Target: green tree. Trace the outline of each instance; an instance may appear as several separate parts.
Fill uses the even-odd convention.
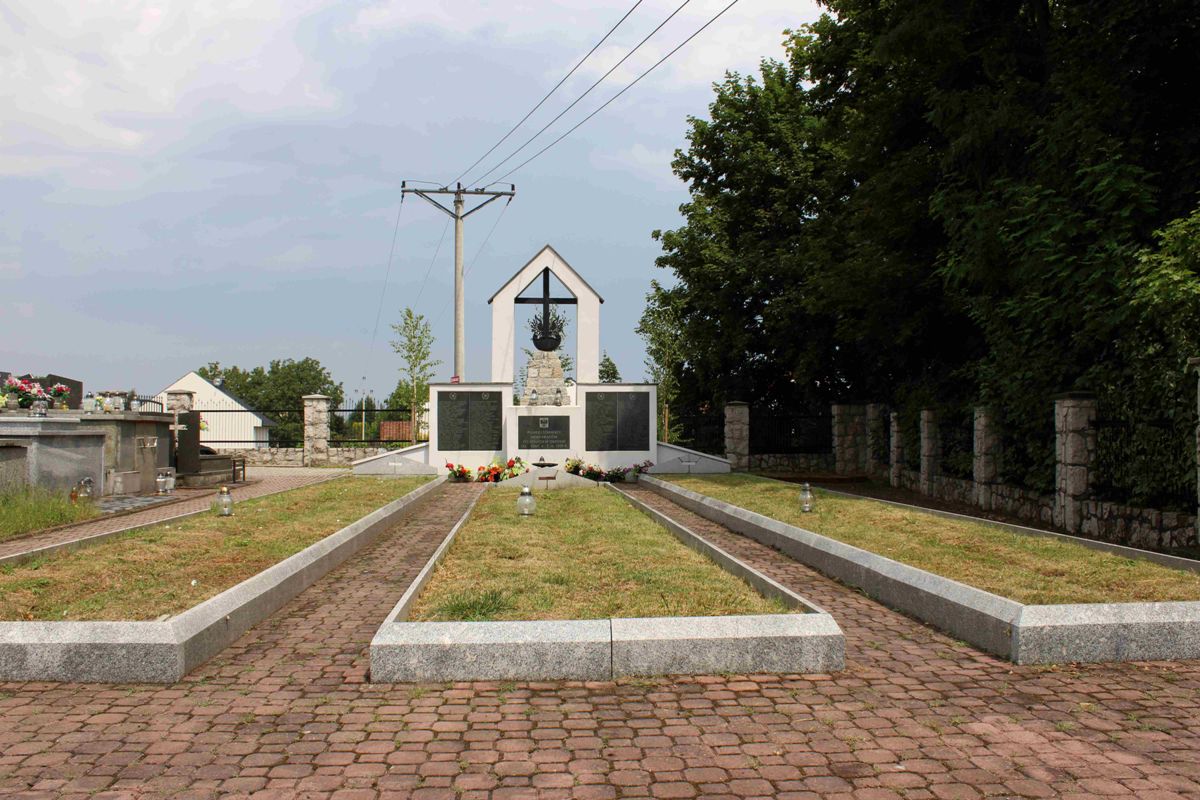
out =
[[[599,379],[601,383],[620,383],[622,379],[616,364],[605,351],[599,363]]]
[[[291,359],[272,360],[266,368],[259,366],[246,370],[236,366],[226,367],[215,361],[198,369],[197,373],[239,398],[254,410],[263,412],[276,423],[270,433],[272,442],[295,443],[303,440],[303,396],[311,394],[322,394],[330,397],[331,408],[339,408],[344,400],[344,391],[341,383],[334,381],[329,371],[313,358],[307,357],[298,361]]]
[[[391,326],[399,338],[391,342],[394,351],[400,355],[402,362],[400,383],[410,392],[411,421],[414,440],[418,437],[419,415],[420,407],[429,397],[428,384],[434,373],[434,369],[442,361],[433,359],[431,355],[434,339],[430,325],[422,315],[416,314],[407,306],[403,311],[401,322]],[[398,385],[393,397],[400,390]]]

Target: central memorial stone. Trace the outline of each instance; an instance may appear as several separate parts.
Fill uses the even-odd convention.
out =
[[[567,450],[571,449],[570,438],[570,417],[566,415],[550,415],[546,416],[530,416],[518,418],[518,448],[522,450]]]

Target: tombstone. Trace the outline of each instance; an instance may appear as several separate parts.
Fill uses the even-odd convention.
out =
[[[178,413],[178,423],[176,428],[175,467],[178,475],[198,474],[201,470],[200,463],[200,413],[195,411]]]

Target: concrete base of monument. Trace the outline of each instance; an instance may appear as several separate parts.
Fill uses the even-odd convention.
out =
[[[930,624],[984,650],[1020,664],[1200,659],[1200,602],[1027,605],[940,576],[654,478],[646,478],[645,484],[684,508],[771,547],[892,607]]]
[[[429,444],[426,442],[364,458],[350,463],[354,475],[390,475],[394,476],[435,475],[439,471],[429,463]]]
[[[521,475],[501,482],[495,485],[498,489],[518,489],[524,486],[528,486],[535,491],[571,488],[593,488],[599,486],[598,482],[569,473],[564,470],[559,466],[553,467],[534,467],[528,472]]]
[[[731,464],[728,459],[704,453],[674,444],[658,441],[655,465],[648,471],[652,474],[722,474],[731,472]]]
[[[416,682],[486,680],[603,680],[636,675],[747,673],[825,673],[844,669],[845,635],[827,612],[683,526],[663,518],[644,505],[623,495],[686,544],[746,581],[763,596],[779,600],[794,613],[738,616],[534,621],[463,622],[408,622],[408,613],[469,516],[469,508],[434,553],[373,637],[370,648],[372,682]]]

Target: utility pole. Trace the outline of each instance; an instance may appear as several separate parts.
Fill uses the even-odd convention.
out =
[[[436,189],[411,189],[406,187],[406,182],[402,182],[402,194],[415,194],[453,218],[455,222],[455,297],[454,304],[455,314],[454,337],[454,381],[462,381],[465,376],[465,315],[463,257],[464,220],[476,211],[502,197],[512,198],[515,194],[515,185],[509,184],[509,191],[491,191],[484,188],[466,189],[458,182],[454,188],[444,187]],[[469,210],[464,211],[466,196],[479,196],[487,198]],[[432,197],[434,195],[453,195],[453,210]]]

